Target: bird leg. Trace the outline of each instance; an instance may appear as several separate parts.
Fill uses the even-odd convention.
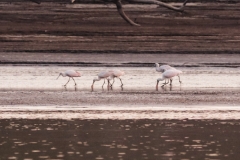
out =
[[[121,88],[123,85],[122,80],[119,78],[119,79],[121,83]]]
[[[73,77],[72,78],[75,84],[75,87],[77,85]]]
[[[164,84],[160,87],[162,87],[169,83],[169,79],[167,79],[167,83],[162,83]]]
[[[121,91],[123,91],[123,87],[121,85]]]
[[[93,90],[93,86],[95,82],[93,79],[93,82],[91,86],[92,92]]]
[[[180,83],[182,83],[181,79],[180,81],[180,76],[178,74],[179,82]]]
[[[172,79],[170,79],[170,85],[172,85]]]
[[[104,80],[104,84],[103,82],[102,89],[105,83],[105,78]]]
[[[112,85],[110,82],[111,86],[112,87],[115,81],[114,77],[113,80]]]
[[[108,85],[106,86],[111,87],[112,87],[111,83],[109,79],[107,79]]]
[[[70,80],[70,76],[68,82],[63,86],[66,86]]]
[[[165,83],[162,83],[165,85],[169,83],[169,79],[166,80],[165,78]],[[166,83],[166,81],[167,81],[167,82]]]
[[[156,90],[157,92],[158,90],[158,85],[159,81],[157,79]]]

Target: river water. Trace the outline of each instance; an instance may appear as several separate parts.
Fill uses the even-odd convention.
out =
[[[81,120],[75,119],[69,120],[53,119],[43,120],[37,119],[33,120],[25,119],[4,119],[0,121],[1,137],[0,150],[1,159],[22,159],[26,160],[45,159],[106,159],[137,159],[135,160],[147,159],[151,160],[156,159],[162,159],[166,160],[173,159],[236,159],[240,156],[239,152],[240,120],[150,120],[146,119],[138,120],[103,120],[99,119],[89,120]]]

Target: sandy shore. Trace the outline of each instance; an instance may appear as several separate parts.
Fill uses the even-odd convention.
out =
[[[183,72],[181,79],[184,82],[180,85],[176,77],[173,82],[172,86],[159,87],[158,91],[156,91],[156,79],[162,75],[155,71],[153,67],[128,67],[120,68],[127,73],[122,79],[124,84],[123,88],[119,87],[120,83],[117,79],[113,88],[108,89],[107,86],[101,87],[103,82],[96,83],[92,92],[91,88],[92,80],[98,72],[109,67],[80,67],[46,66],[2,66],[0,69],[2,73],[0,89],[1,118],[48,118],[52,118],[69,119],[73,118],[88,119],[167,119],[202,119],[238,119],[240,102],[239,96],[240,92],[239,85],[239,68],[213,67],[179,67]],[[61,86],[67,82],[67,78],[62,77],[56,81],[58,73],[67,69],[75,69],[82,72],[83,76],[75,79],[78,84],[75,88],[71,81],[66,88]]]

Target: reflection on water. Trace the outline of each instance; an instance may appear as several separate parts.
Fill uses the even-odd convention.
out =
[[[155,159],[238,159],[240,147],[240,120],[61,120],[57,119],[53,120],[4,119],[0,121],[0,159],[92,159],[129,159],[133,160],[148,159],[152,160]]]

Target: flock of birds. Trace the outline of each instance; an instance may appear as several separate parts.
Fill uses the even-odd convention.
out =
[[[162,87],[168,84],[170,80],[170,84],[171,86],[172,84],[173,77],[177,76],[180,84],[182,83],[180,79],[180,74],[183,72],[175,68],[168,65],[161,65],[160,67],[158,63],[155,63],[156,67],[156,71],[162,73],[162,78],[159,78],[157,79],[156,90],[158,90],[158,85],[160,80],[161,81],[165,80],[165,81],[162,85]],[[93,90],[94,84],[96,81],[104,80],[102,87],[104,86],[105,82],[106,79],[108,83],[108,86],[112,87],[115,81],[114,79],[117,78],[119,79],[121,83],[121,88],[123,85],[122,81],[120,77],[124,75],[125,74],[123,71],[116,69],[114,70],[110,70],[102,71],[97,75],[98,77],[93,79],[93,82],[91,86],[92,90]],[[66,77],[66,76],[70,78],[68,79],[67,83],[63,86],[66,86],[69,82],[71,78],[72,78],[75,84],[76,85],[77,85],[73,77],[80,77],[82,76],[80,72],[73,70],[67,70],[67,71],[60,73],[57,79],[61,76]],[[114,80],[113,81],[111,84],[110,80]]]

